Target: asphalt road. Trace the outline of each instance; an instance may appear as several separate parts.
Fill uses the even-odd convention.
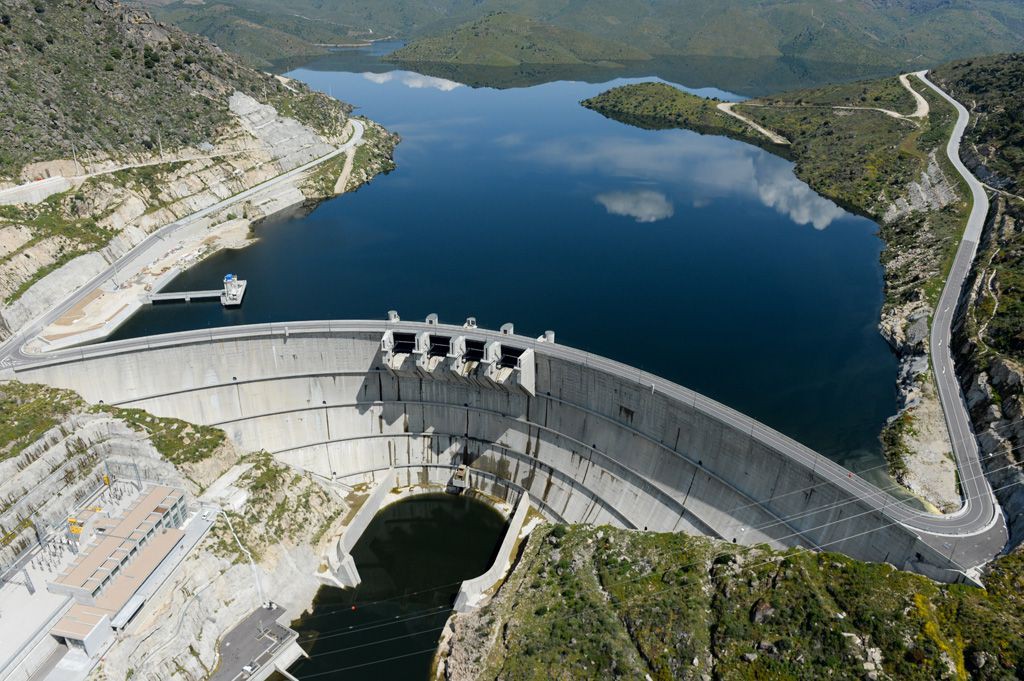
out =
[[[959,154],[960,144],[969,121],[969,113],[965,107],[929,80],[926,73],[920,73],[921,80],[958,110],[958,118],[946,149],[948,157],[970,188],[973,203],[971,212],[953,263],[933,316],[930,339],[933,369],[958,468],[965,499],[964,515],[978,518],[979,522],[994,515],[996,524],[1001,526],[1004,538],[1006,534],[1004,518],[982,468],[978,443],[973,431],[968,410],[956,374],[950,345],[954,318],[964,285],[972,267],[989,209],[989,199],[984,187],[964,165]]]
[[[172,237],[179,229],[295,177],[320,164],[346,152],[361,141],[365,130],[362,122],[352,118],[354,129],[353,134],[349,140],[330,153],[208,207],[156,230],[143,241],[85,284],[41,316],[30,322],[0,346],[0,366],[8,368],[21,362],[30,361],[34,356],[23,353],[23,346],[69,310],[121,271],[137,265],[144,266],[153,256],[151,249]]]

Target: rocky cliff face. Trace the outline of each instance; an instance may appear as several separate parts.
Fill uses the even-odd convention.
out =
[[[1023,209],[1009,206],[1006,199],[997,196],[980,245],[975,267],[968,282],[958,311],[953,341],[958,375],[978,438],[986,474],[1006,515],[1010,532],[1010,546],[1018,546],[1024,539],[1024,367],[1014,358],[992,348],[988,327],[1002,299],[1020,295],[1016,290],[1003,291],[998,284],[1000,270],[995,260],[999,252],[1020,240]]]
[[[962,199],[937,159],[937,150],[929,154],[928,164],[918,179],[908,184],[896,199],[888,203],[881,222],[887,248],[883,258],[886,287],[886,300],[879,325],[880,331],[900,360],[897,388],[899,412],[890,419],[882,433],[883,447],[893,475],[900,483],[942,511],[952,511],[960,506],[951,444],[930,367],[929,352],[930,320],[934,309],[925,289],[925,282],[941,270],[942,251],[934,234],[933,220]]]

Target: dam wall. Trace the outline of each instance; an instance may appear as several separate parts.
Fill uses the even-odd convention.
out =
[[[883,561],[948,581],[960,580],[962,567],[893,515],[899,503],[840,467],[770,429],[696,393],[621,364],[547,342],[468,327],[394,322],[305,322],[192,332],[104,344],[58,354],[15,368],[19,379],[74,389],[90,401],[133,407],[221,428],[244,450],[264,449],[290,465],[328,478],[356,480],[393,468],[410,481],[418,467],[433,479],[460,464],[468,465],[480,490],[499,498],[526,492],[539,512],[556,521],[700,534],[738,543],[839,551],[863,560]]]

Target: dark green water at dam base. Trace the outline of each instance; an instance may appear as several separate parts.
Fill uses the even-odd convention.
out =
[[[486,503],[463,495],[427,494],[407,498],[380,510],[351,552],[363,581],[357,589],[320,588],[311,613],[295,621],[292,626],[299,634],[298,641],[310,656],[288,669],[299,679],[368,678],[383,680],[426,679],[441,630],[448,618],[461,581],[478,576],[489,568],[504,535],[506,520]]]

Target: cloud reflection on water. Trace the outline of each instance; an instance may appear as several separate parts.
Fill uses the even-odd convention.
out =
[[[383,73],[366,72],[362,74],[363,78],[373,83],[382,84],[393,82],[397,82],[413,89],[423,89],[427,88],[447,92],[463,87],[462,83],[442,78],[424,75],[407,71],[391,71]]]
[[[794,175],[790,164],[753,147],[712,137],[686,133],[659,135],[640,141],[623,137],[550,140],[526,154],[532,160],[578,172],[600,172],[615,177],[657,182],[664,186],[687,186],[695,189],[686,199],[698,207],[719,198],[742,197],[752,198],[786,216],[795,223],[823,229],[845,214],[843,210],[831,201],[820,196]],[[611,208],[598,198],[612,213]]]
[[[631,191],[616,191],[603,193],[596,196],[594,200],[605,207],[609,214],[631,217],[638,223],[651,223],[674,216],[674,205],[663,193],[650,190],[633,190]]]

